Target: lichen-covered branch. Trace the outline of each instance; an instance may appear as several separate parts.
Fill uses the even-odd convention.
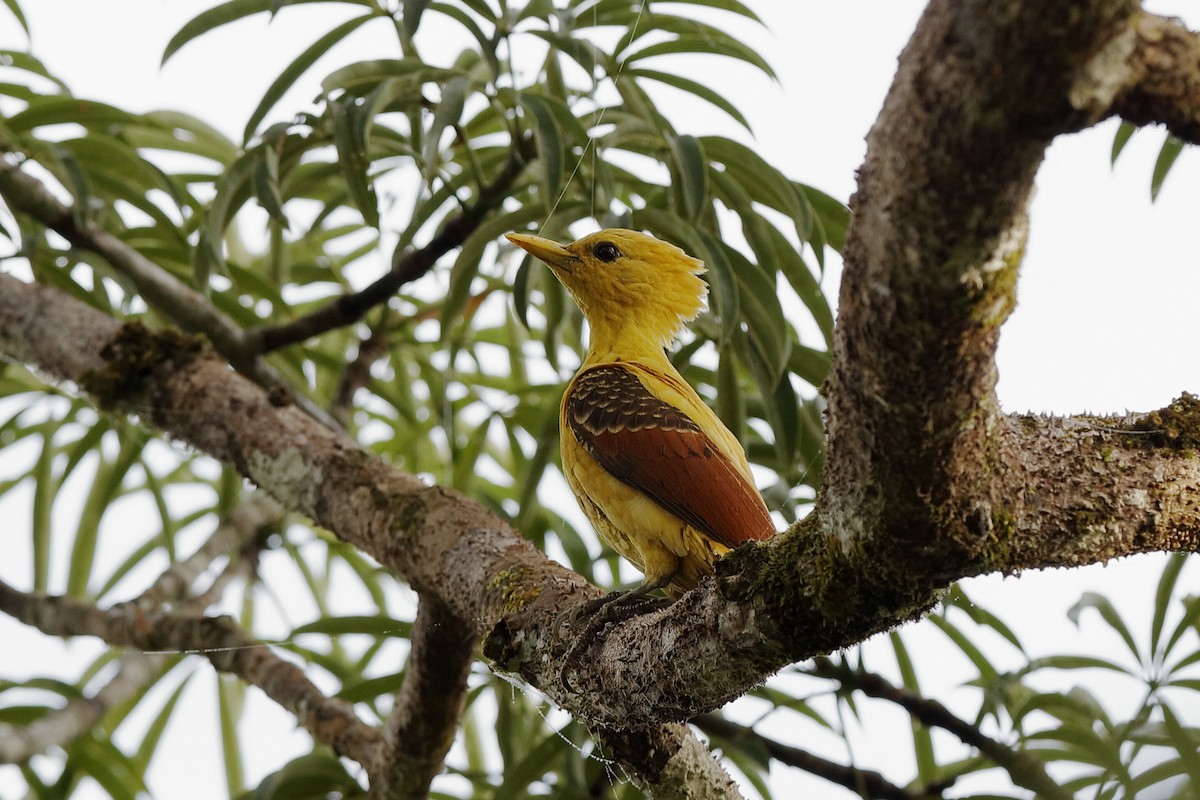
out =
[[[1113,113],[1136,125],[1163,124],[1173,135],[1193,144],[1200,143],[1200,35],[1187,29],[1177,20],[1141,12],[1137,18],[1134,45],[1129,61],[1134,76],[1131,84],[1116,97],[1111,106]]]
[[[422,800],[428,796],[431,781],[442,770],[444,758],[454,740],[467,691],[467,682],[479,637],[474,627],[455,617],[444,603],[432,596],[421,597],[412,630],[410,654],[406,664],[405,679],[386,727],[382,772],[371,784],[371,797],[392,800]]]
[[[742,794],[730,776],[715,760],[705,745],[683,724],[676,723],[641,729],[625,730],[600,727],[592,730],[603,757],[614,759],[654,800],[692,800],[699,797],[708,800],[741,800]]]

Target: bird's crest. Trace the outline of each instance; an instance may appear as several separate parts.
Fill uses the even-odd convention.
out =
[[[509,234],[509,239],[547,263],[574,297],[592,326],[594,338],[615,340],[635,329],[660,348],[670,345],[686,323],[694,319],[703,308],[708,285],[699,277],[704,271],[703,263],[674,245],[639,232],[625,229],[606,229],[586,236],[568,245],[559,245],[549,240],[525,234]]]

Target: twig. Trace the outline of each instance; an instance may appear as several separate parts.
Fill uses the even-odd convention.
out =
[[[729,740],[751,740],[759,744],[776,760],[782,763],[805,771],[847,788],[864,798],[883,800],[917,800],[942,796],[942,790],[949,786],[941,786],[931,791],[915,793],[890,782],[878,772],[860,769],[821,757],[802,749],[782,743],[761,734],[746,726],[740,725],[715,714],[706,714],[692,720],[693,724],[709,735]]]
[[[323,306],[286,324],[277,326],[261,326],[246,332],[246,347],[250,352],[267,353],[360,320],[371,308],[387,301],[401,286],[426,274],[443,254],[461,245],[476,230],[486,216],[503,202],[509,188],[526,165],[526,155],[522,147],[516,146],[498,176],[488,185],[482,188],[474,202],[459,214],[447,221],[429,243],[420,249],[411,250],[398,257],[390,271],[359,292],[343,295]]]
[[[283,516],[283,509],[265,493],[255,492],[223,518],[209,537],[191,556],[170,566],[133,602],[144,612],[149,612],[173,601],[187,597],[194,581],[220,556],[232,553],[254,537],[262,529],[279,523]]]
[[[925,726],[942,728],[956,736],[964,743],[975,748],[1007,772],[1014,784],[1030,790],[1049,800],[1071,800],[1072,794],[1055,782],[1046,772],[1042,761],[1032,754],[1019,750],[987,736],[975,726],[957,717],[941,703],[896,686],[881,675],[840,666],[825,658],[818,658],[809,672],[816,676],[835,679],[868,695],[897,704]]]
[[[371,797],[392,800],[421,800],[428,797],[431,781],[441,771],[445,756],[454,740],[467,690],[467,680],[479,639],[473,627],[454,616],[447,606],[435,597],[427,595],[421,597],[411,636],[411,648],[404,681],[387,725],[381,771],[371,786]]]
[[[355,394],[370,382],[372,366],[387,354],[389,341],[389,315],[386,308],[384,315],[372,329],[369,335],[361,340],[355,357],[346,365],[335,397],[330,407],[330,412],[347,428]]]

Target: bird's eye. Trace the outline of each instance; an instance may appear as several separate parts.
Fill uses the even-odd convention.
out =
[[[595,245],[592,251],[594,256],[601,261],[608,263],[615,261],[621,254],[617,247],[609,242],[602,242]]]

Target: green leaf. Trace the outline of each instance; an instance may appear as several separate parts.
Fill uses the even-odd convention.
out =
[[[715,106],[726,113],[748,131],[752,130],[750,124],[746,117],[729,101],[706,85],[688,78],[655,70],[640,68],[627,68],[622,72],[625,77],[646,79],[666,84],[682,91],[695,95]]]
[[[21,8],[16,0],[4,0],[5,5],[17,20],[28,38],[30,35],[30,30],[26,19]]]
[[[1130,122],[1122,120],[1119,125],[1115,134],[1112,146],[1110,160],[1110,164],[1114,164],[1128,142],[1137,128]]]
[[[1127,675],[1131,674],[1128,669],[1114,662],[1099,657],[1076,655],[1059,655],[1041,657],[1030,660],[1022,670],[1023,675],[1029,673],[1043,669],[1072,670],[1077,669],[1101,669],[1116,672]]]
[[[671,40],[655,43],[624,57],[623,63],[630,64],[649,58],[663,55],[705,53],[725,56],[744,61],[756,67],[773,79],[777,77],[773,69],[754,49],[726,34],[704,33],[706,34],[682,34]]]
[[[264,0],[230,0],[230,1],[204,11],[185,24],[170,40],[165,49],[160,63],[164,64],[181,48],[194,39],[216,28],[254,14],[268,12],[275,13],[281,5],[298,5],[317,2],[328,2],[329,0]],[[338,0],[367,6],[366,0]]]
[[[834,315],[817,277],[813,273],[797,250],[778,229],[756,213],[742,214],[743,229],[760,263],[776,265],[811,315],[822,335],[826,348],[833,349]]]
[[[375,228],[379,227],[378,201],[369,172],[370,160],[368,156],[363,119],[353,97],[344,96],[329,102],[329,108],[334,127],[334,141],[338,156],[338,162],[354,206],[358,209],[367,225]]]
[[[132,760],[140,774],[144,774],[157,751],[158,745],[176,707],[192,676],[191,674],[185,676],[168,698],[142,736]]]
[[[831,356],[827,351],[819,350],[797,343],[793,343],[791,349],[788,365],[788,371],[798,376],[814,387],[820,387],[827,376],[831,363]]]
[[[1168,135],[1161,148],[1154,167],[1151,184],[1151,201],[1156,200],[1168,173],[1183,149],[1185,143],[1173,136]]]
[[[195,263],[196,285],[203,287],[207,285],[209,276],[213,271],[225,273],[224,233],[236,213],[250,195],[248,184],[255,169],[255,162],[258,157],[257,151],[250,151],[240,156],[225,172],[216,185],[216,193],[210,207],[206,210],[199,228],[199,238],[195,251]]]
[[[1116,609],[1106,597],[1094,592],[1087,592],[1082,595],[1081,599],[1068,610],[1067,617],[1078,627],[1080,617],[1083,611],[1088,608],[1094,608],[1114,631],[1118,633],[1133,656],[1137,661],[1142,662],[1140,653],[1132,634]]]
[[[335,755],[319,752],[302,755],[290,762],[281,769],[267,776],[260,784],[254,794],[255,800],[325,800],[332,797],[356,797],[362,795],[362,788]]]
[[[768,274],[763,266],[751,262],[734,249],[726,246],[726,255],[736,268],[735,274],[738,286],[739,311],[754,344],[768,370],[771,382],[763,391],[773,391],[787,371],[792,343],[792,332],[779,301],[772,274]]]
[[[503,800],[526,797],[526,791],[531,784],[542,777],[545,773],[553,771],[552,764],[561,757],[561,751],[565,744],[558,731],[553,731],[540,739],[535,745],[531,747],[514,763],[510,763],[504,772],[504,779],[500,786],[495,789],[494,800]]]
[[[592,42],[547,30],[532,30],[531,34],[545,41],[558,51],[564,54],[573,60],[590,76],[595,76],[597,65],[605,63],[609,60]]]
[[[443,305],[441,315],[441,341],[446,341],[450,331],[454,329],[470,296],[470,287],[478,272],[484,249],[506,232],[523,229],[527,225],[542,218],[546,211],[540,204],[533,204],[493,218],[482,224],[466,239],[451,270],[449,287]],[[572,210],[564,209],[562,213],[570,214]]]
[[[237,727],[242,711],[245,687],[238,679],[232,676],[219,674],[217,678],[217,694],[221,743],[228,796],[233,797],[237,796],[245,784],[243,762],[238,738]]]
[[[708,169],[703,147],[695,137],[684,135],[668,135],[666,139],[675,169],[673,183],[682,201],[682,216],[695,223],[707,208],[708,190],[707,179]]]
[[[1194,729],[1189,729],[1183,726],[1170,706],[1162,702],[1159,707],[1169,737],[1178,751],[1181,764],[1186,770],[1193,788],[1200,788],[1200,737]]]
[[[975,644],[943,615],[934,614],[927,617],[930,623],[938,628],[956,645],[978,670],[981,677],[985,682],[990,683],[996,680],[998,674],[994,665]]]
[[[739,379],[737,363],[731,348],[718,353],[716,409],[720,418],[739,441],[745,441],[747,433],[747,414],[745,398]]]
[[[52,524],[52,510],[60,485],[53,473],[53,459],[56,453],[52,438],[57,426],[52,419],[43,426],[42,446],[32,473],[34,481],[32,543],[34,591],[45,592],[48,588]]]
[[[419,27],[420,21],[423,14],[430,4],[430,0],[402,0],[402,21],[405,33],[410,40],[415,35]]]
[[[552,207],[558,198],[563,179],[566,150],[561,130],[555,114],[548,99],[529,92],[525,92],[520,95],[520,104],[533,119],[534,124],[533,128],[538,155],[538,162],[541,166],[541,183],[544,205],[548,208]]]
[[[199,119],[183,112],[159,110],[146,113],[143,118],[152,123],[153,127],[139,126],[125,129],[125,137],[133,146],[163,149],[194,154],[227,165],[233,162],[239,152],[237,146],[227,137],[214,127]]]
[[[87,584],[93,568],[98,544],[101,521],[110,508],[128,472],[137,462],[149,439],[149,434],[146,429],[129,425],[122,430],[120,436],[120,448],[115,458],[110,461],[102,458],[82,508],[71,552],[67,576],[66,593],[73,597],[83,597],[87,591]]]
[[[1159,643],[1163,630],[1166,615],[1171,604],[1173,594],[1179,575],[1187,561],[1187,554],[1178,553],[1169,556],[1157,586],[1150,632],[1150,651],[1157,659],[1166,654],[1159,652]]]
[[[29,72],[51,81],[59,87],[64,94],[69,94],[66,84],[61,80],[49,72],[42,61],[30,53],[9,49],[0,49],[0,65]],[[11,7],[15,7],[15,0],[5,0]]]
[[[1200,597],[1192,596],[1183,601],[1184,605],[1184,615],[1177,624],[1162,651],[1162,656],[1164,660],[1174,649],[1181,637],[1190,630],[1195,628],[1200,617]],[[1173,669],[1183,666],[1182,662]]]
[[[362,92],[363,87],[372,87],[387,79],[401,77],[412,79],[422,83],[430,82],[441,83],[463,74],[457,70],[434,67],[414,58],[404,59],[379,59],[356,62],[331,72],[321,83],[323,93],[332,96],[339,92],[350,93]]]
[[[147,792],[145,784],[132,761],[111,742],[94,739],[83,739],[79,746],[70,748],[69,757],[76,767],[94,779],[102,788],[107,796],[113,800],[137,800],[138,796]]]
[[[358,634],[381,637],[408,637],[411,632],[411,623],[383,615],[374,616],[354,616],[324,617],[294,628],[288,636],[284,637],[284,641],[289,641],[301,635],[314,633],[334,636]]]
[[[720,323],[720,335],[717,341],[718,348],[724,346],[730,339],[737,328],[741,318],[741,303],[737,280],[733,266],[727,256],[723,245],[716,237],[704,230],[696,229],[702,245],[700,254],[705,262],[707,270],[705,276],[710,286],[713,311]]]
[[[932,785],[937,778],[938,766],[932,742],[932,734],[928,728],[913,718],[911,724],[918,775],[920,782],[925,785]],[[906,689],[920,696],[921,690],[911,658],[900,634],[893,630],[889,635],[903,683]]]
[[[846,234],[850,218],[849,209],[843,202],[813,187],[802,184],[795,184],[805,197],[815,216],[816,227],[821,231],[825,244],[839,252],[844,249]],[[823,265],[823,249],[817,248],[815,239],[813,243],[819,262]]]
[[[736,181],[751,198],[779,211],[792,221],[800,241],[807,241],[813,230],[813,210],[809,205],[807,195],[753,149],[726,137],[714,136],[704,136],[700,140],[709,159],[722,164],[728,177]]]
[[[8,118],[6,122],[10,130],[17,132],[29,131],[37,127],[68,123],[77,124],[87,128],[103,129],[113,124],[124,125],[144,124],[147,119],[105,103],[72,97],[46,96],[39,98],[24,110]]]
[[[291,62],[270,85],[247,121],[243,134],[244,140],[248,141],[252,138],[260,123],[283,96],[313,64],[331,48],[376,15],[372,12],[348,20],[335,27],[319,38]]]
[[[425,135],[425,144],[423,156],[424,173],[426,180],[431,182],[442,163],[441,140],[445,131],[458,125],[464,108],[469,81],[465,76],[457,76],[445,82],[441,88],[441,97],[436,107],[430,126]]]
[[[963,590],[960,584],[955,584],[951,589],[942,599],[943,604],[960,609],[975,623],[991,628],[1021,652],[1024,653],[1024,649],[1016,633],[1006,624],[991,612],[973,602]]]

